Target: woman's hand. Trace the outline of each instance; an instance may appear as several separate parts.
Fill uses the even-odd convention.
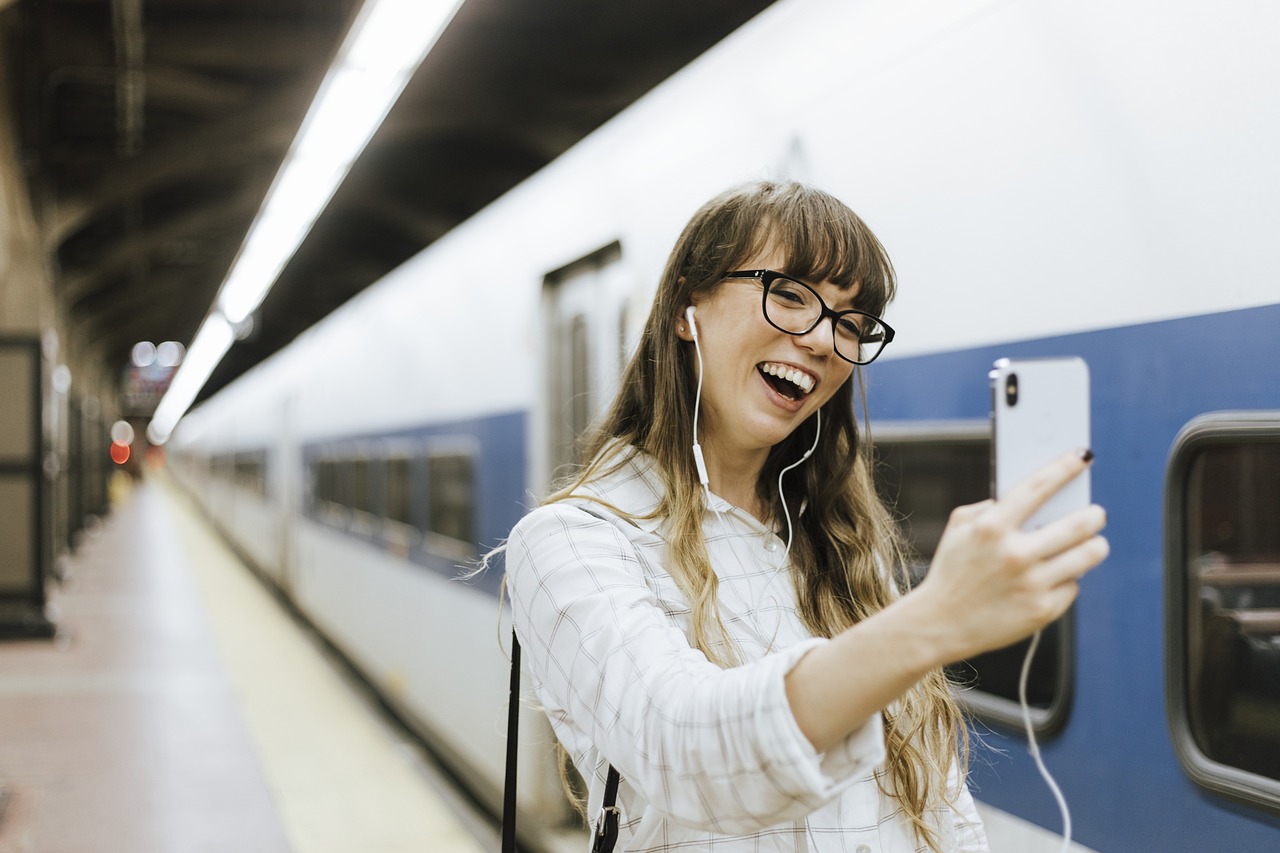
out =
[[[1037,471],[1003,499],[959,507],[953,511],[939,543],[929,573],[914,594],[931,600],[939,614],[943,655],[949,662],[1010,644],[1039,630],[1065,612],[1078,595],[1078,579],[1108,556],[1109,544],[1099,534],[1106,522],[1105,510],[1095,505],[1077,511],[1033,531],[1022,531],[1022,525],[1056,492],[1085,470],[1092,458],[1091,452],[1066,454]]]
[[[795,719],[816,750],[821,753],[848,736],[932,669],[1011,643],[1033,633],[1061,615],[1077,596],[1079,578],[1108,555],[1107,541],[1096,534],[1105,526],[1105,513],[1097,505],[1080,510],[1030,533],[1020,526],[1059,489],[1084,470],[1091,458],[1071,453],[1043,467],[1003,499],[957,508],[951,515],[928,575],[916,590],[807,653],[786,676],[786,691]]]

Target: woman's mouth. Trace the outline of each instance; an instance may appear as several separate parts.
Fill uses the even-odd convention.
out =
[[[763,362],[757,365],[757,369],[768,384],[781,396],[790,401],[799,401],[811,393],[817,383],[815,377],[792,366],[774,362]]]

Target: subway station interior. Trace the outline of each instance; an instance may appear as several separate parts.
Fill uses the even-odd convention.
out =
[[[573,806],[588,784],[564,759],[528,672],[510,717],[512,615],[501,548],[512,528],[571,474],[654,327],[649,311],[682,227],[717,192],[752,181],[801,182],[845,201],[877,234],[897,274],[883,355],[853,369],[861,459],[907,541],[912,583],[925,578],[953,508],[992,497],[998,363],[1022,365],[1027,406],[1034,363],[1067,357],[1084,366],[1092,497],[1107,513],[1108,558],[1080,581],[1076,602],[1038,636],[946,667],[969,734],[968,780],[989,846],[996,853],[1280,849],[1280,252],[1280,9],[1267,0],[654,0],[642,4],[564,0],[0,0],[0,853],[378,853],[499,851],[508,817],[521,853],[586,853],[602,820]],[[798,817],[766,847],[682,844],[645,832],[659,810],[635,782],[645,814],[622,814],[621,850],[906,851],[873,827],[828,838]]]

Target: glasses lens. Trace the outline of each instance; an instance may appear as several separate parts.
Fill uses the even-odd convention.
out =
[[[864,364],[874,360],[885,344],[887,336],[887,330],[875,317],[863,314],[845,314],[836,321],[835,348],[840,355],[855,363]]]
[[[784,278],[776,278],[770,283],[765,304],[766,318],[773,324],[784,331],[795,334],[804,334],[814,326],[822,313],[822,304],[816,293],[802,283]]]
[[[814,328],[823,315],[823,304],[818,294],[805,284],[789,279],[780,277],[774,279],[769,285],[764,305],[766,318],[776,327],[791,334],[805,334]],[[867,314],[847,313],[838,317],[835,323],[834,348],[843,358],[858,364],[864,364],[874,360],[886,343],[887,329],[876,317]]]

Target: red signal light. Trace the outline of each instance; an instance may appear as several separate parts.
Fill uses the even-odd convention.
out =
[[[113,442],[110,449],[110,454],[111,458],[116,464],[123,465],[130,457],[130,445]]]

